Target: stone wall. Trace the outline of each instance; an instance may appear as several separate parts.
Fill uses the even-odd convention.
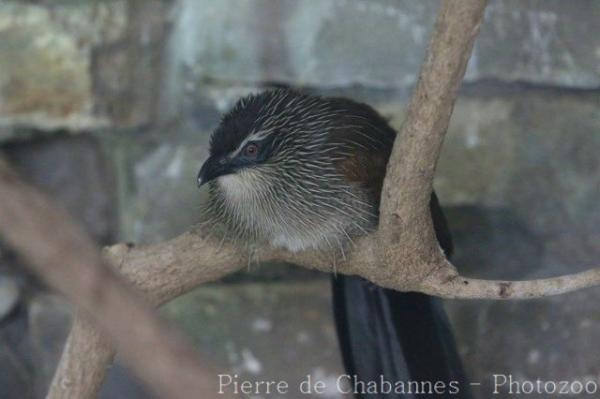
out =
[[[144,243],[157,242],[183,231],[196,221],[204,193],[196,190],[195,175],[207,152],[207,140],[221,113],[240,95],[275,85],[288,85],[324,95],[342,95],[370,103],[399,126],[434,21],[437,0],[111,0],[89,1],[55,0],[4,0],[0,2],[0,149],[19,167],[24,176],[51,193],[75,214],[102,244],[123,240]],[[451,122],[435,183],[456,239],[456,263],[465,274],[489,278],[524,279],[578,271],[600,263],[600,24],[600,3],[592,0],[544,1],[492,0]],[[327,380],[341,371],[331,319],[327,276],[284,265],[262,265],[197,290],[171,303],[163,309],[216,365],[251,378],[285,378],[292,382],[308,374]],[[483,384],[473,389],[477,398],[488,398],[491,373],[512,373],[515,378],[600,380],[597,343],[600,325],[595,305],[600,298],[597,288],[559,297],[525,302],[446,301],[470,378]],[[68,327],[69,307],[20,271],[9,251],[0,251],[0,398],[42,398]],[[101,396],[108,398],[148,396],[121,367],[114,368]]]

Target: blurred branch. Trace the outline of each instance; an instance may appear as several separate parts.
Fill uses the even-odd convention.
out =
[[[172,331],[160,320],[155,311],[141,300],[122,280],[104,260],[88,235],[74,223],[69,215],[40,192],[22,182],[6,163],[0,159],[0,235],[26,262],[30,269],[83,310],[106,335],[123,357],[127,365],[161,397],[186,399],[192,397],[216,397],[217,374],[200,364],[196,353],[188,343]],[[72,383],[79,384],[65,376],[59,383],[67,387]],[[77,352],[76,357],[82,361],[86,352]],[[82,378],[95,378],[93,373]],[[78,386],[72,386],[78,393]]]
[[[450,298],[518,299],[552,295],[599,284],[600,270],[550,279],[518,282],[477,280],[462,277],[444,257],[433,232],[428,207],[435,168],[459,87],[483,16],[486,0],[443,0],[425,61],[408,109],[407,117],[394,145],[382,194],[380,227],[378,231],[357,241],[347,259],[336,264],[337,272],[362,276],[382,286],[407,291],[418,291]],[[89,398],[96,394],[102,382],[107,365],[114,353],[108,343],[112,341],[127,360],[142,374],[144,365],[136,365],[136,360],[144,360],[143,355],[128,347],[124,336],[133,334],[128,329],[141,330],[139,321],[160,330],[162,326],[149,316],[149,312],[135,299],[130,306],[147,318],[119,320],[122,325],[109,325],[109,313],[93,305],[98,302],[100,308],[115,304],[95,280],[114,282],[116,287],[123,287],[101,262],[86,242],[88,249],[82,253],[80,248],[69,254],[72,262],[92,259],[96,267],[79,270],[80,263],[70,264],[72,274],[50,281],[66,293],[71,289],[68,279],[73,278],[86,289],[77,295],[89,295],[89,301],[82,304],[84,309],[94,310],[93,320],[103,326],[110,340],[105,340],[85,319],[79,318],[72,330],[51,388],[48,398]],[[222,245],[209,238],[206,229],[198,228],[169,241],[135,249],[122,244],[106,249],[106,259],[145,294],[156,305],[177,296],[203,282],[220,278],[241,268],[246,260],[239,248],[227,243]],[[313,252],[293,253],[264,247],[260,255],[261,260],[281,260],[324,271],[331,271],[331,261],[326,255]],[[181,365],[192,360],[188,354],[180,353],[182,360],[172,358],[175,351],[163,354],[174,363],[170,363],[171,371],[163,367],[162,371],[176,382],[173,370],[181,370]],[[46,255],[56,256],[64,252],[54,239],[38,233],[34,236],[47,241]],[[154,347],[162,345],[157,334],[138,340],[153,345],[152,358],[158,357]],[[24,237],[12,237],[13,245],[21,243],[21,251],[25,256],[29,250]],[[61,226],[62,217],[45,221],[48,226]],[[182,373],[191,377],[195,365],[191,362]],[[31,259],[32,264],[49,263],[46,257]],[[54,228],[45,233],[52,235],[62,230]],[[0,227],[8,238],[11,229]]]

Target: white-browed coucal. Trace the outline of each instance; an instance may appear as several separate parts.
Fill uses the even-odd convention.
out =
[[[285,248],[294,251],[309,249],[329,251],[333,258],[351,249],[353,238],[370,232],[377,228],[380,195],[387,164],[396,134],[385,119],[367,105],[347,99],[321,97],[280,89],[242,98],[223,118],[210,140],[210,156],[199,171],[198,184],[209,184],[208,218],[224,227],[224,234],[233,239]],[[335,319],[343,358],[347,372],[363,381],[406,381],[460,383],[460,392],[452,397],[467,397],[468,389],[447,320],[439,302],[433,298],[417,293],[403,293],[381,288],[359,277],[337,275],[332,278]],[[452,243],[444,217],[434,194],[430,206],[439,244],[449,257],[452,250]],[[440,397],[427,394],[390,394],[379,392],[368,397]]]

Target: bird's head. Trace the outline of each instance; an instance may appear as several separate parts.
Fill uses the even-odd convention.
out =
[[[378,196],[394,134],[393,129],[369,106],[349,100],[306,95],[287,90],[275,90],[242,98],[222,119],[210,140],[210,155],[199,171],[198,180],[200,186],[208,183],[210,188],[209,205],[220,220],[247,235],[253,234],[290,248],[303,248],[316,245],[321,241],[367,226],[372,226],[378,202]]]
[[[198,177],[198,186],[215,181],[221,185],[244,184],[269,176],[280,174],[291,169],[299,170],[310,166],[310,160],[317,160],[321,154],[327,138],[327,126],[332,116],[328,104],[319,97],[304,95],[288,90],[275,90],[245,97],[238,101],[231,111],[224,115],[219,125],[212,135],[210,143],[210,155],[201,168]]]

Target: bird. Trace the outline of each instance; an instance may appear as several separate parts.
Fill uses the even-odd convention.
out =
[[[210,138],[208,159],[202,164],[197,177],[198,186],[209,186],[204,218],[214,226],[218,226],[224,238],[259,246],[264,245],[295,251],[314,250],[331,254],[332,269],[335,273],[335,261],[351,251],[355,240],[377,229],[382,186],[396,133],[385,118],[369,105],[351,99],[316,95],[285,88],[268,90],[241,98],[222,118]],[[354,383],[374,381],[380,387],[369,392],[355,391],[356,398],[401,397],[406,398],[431,397],[431,393],[418,391],[385,392],[383,381],[410,381],[454,383],[461,387],[452,397],[469,398],[465,374],[448,320],[439,300],[424,294],[401,292],[380,287],[360,277],[332,273],[331,280],[334,318],[344,367]],[[452,251],[452,242],[448,227],[435,193],[431,196],[430,207],[436,234],[441,247],[449,257]]]

